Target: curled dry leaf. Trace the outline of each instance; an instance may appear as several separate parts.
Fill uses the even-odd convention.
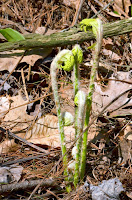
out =
[[[67,6],[72,7],[77,9],[78,5],[80,2],[80,0],[63,0],[63,4],[65,4]]]
[[[60,138],[58,128],[58,119],[56,116],[50,115],[45,115],[47,116],[43,116],[36,121],[32,127],[26,134],[20,133],[19,132],[18,136],[25,139],[29,142],[36,144],[41,144],[49,146],[52,148],[58,147],[62,146],[60,144]],[[11,140],[6,140],[0,144],[0,153],[7,153],[12,148],[17,145],[13,139]],[[73,126],[68,126],[70,127],[64,127],[65,134],[66,140],[66,146],[69,147],[74,139],[74,131],[75,133]]]
[[[36,34],[49,35],[53,34],[54,33],[58,32],[58,30],[53,30],[48,28],[48,29],[47,31],[46,27],[40,26],[42,27],[38,27],[35,31]]]

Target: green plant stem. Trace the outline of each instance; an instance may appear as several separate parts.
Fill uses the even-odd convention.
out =
[[[75,166],[74,181],[74,185],[76,188],[79,178],[79,156],[80,158],[79,146],[81,142],[81,141],[80,137],[77,141],[76,145],[77,147],[76,159]],[[79,72],[78,65],[77,56],[75,56],[74,72],[74,83],[73,81],[74,87],[74,96],[76,95],[79,90]],[[75,127],[75,138],[77,137],[78,133],[78,108],[75,104],[75,125],[74,123]]]
[[[92,105],[92,99],[94,88],[94,84],[96,77],[96,73],[98,68],[99,62],[99,56],[101,48],[102,39],[103,35],[102,24],[100,20],[98,18],[97,20],[98,24],[97,35],[97,43],[96,43],[93,65],[91,71],[90,82],[89,86],[87,99],[86,102],[86,114],[85,123],[85,127],[87,127],[89,123],[90,114]],[[86,131],[83,135],[82,149],[81,158],[81,170],[80,168],[81,173],[80,175],[82,180],[84,177],[86,162],[87,145],[87,139],[88,131]]]
[[[80,86],[79,79],[79,75],[80,77],[78,66],[78,60],[77,55],[78,54],[74,55],[75,63],[74,62],[74,66],[73,70],[74,68],[73,74],[74,72],[74,83],[73,81],[74,89],[74,98],[75,96],[79,90],[79,84]],[[74,186],[76,187],[79,180],[79,168],[80,148],[79,148],[81,144],[81,140],[82,141],[80,137],[77,141],[76,145],[77,147],[76,159],[75,166],[74,181]],[[78,123],[78,106],[75,105],[75,125],[74,123],[75,127],[75,138],[77,137],[80,131],[78,128],[78,127],[80,128],[79,124]]]
[[[79,72],[78,65],[77,56],[75,56],[74,72],[74,83],[73,81],[74,87],[74,97],[76,95],[79,90]],[[75,139],[77,135],[77,129],[78,125],[77,122],[78,124],[77,120],[78,110],[78,108],[75,104]]]
[[[62,153],[63,159],[64,172],[64,176],[66,176],[65,180],[68,181],[68,177],[67,164],[68,161],[66,151],[66,145],[64,131],[64,123],[62,117],[61,111],[60,102],[58,91],[57,77],[57,73],[56,72],[58,67],[58,63],[60,60],[62,55],[63,56],[65,54],[66,50],[65,51],[61,51],[55,58],[52,62],[51,65],[51,78],[52,88],[54,95],[54,96],[56,107],[58,119],[58,126],[60,137]],[[67,189],[68,192],[70,192],[71,188],[69,184],[66,189]],[[67,52],[69,51],[68,49]]]
[[[81,135],[82,131],[83,131],[84,119],[85,106],[86,100],[86,95],[85,97],[80,95],[79,96],[78,108],[77,123],[77,133],[76,137],[79,137],[77,136]],[[75,161],[75,166],[74,181],[74,186],[76,187],[79,181],[80,173],[79,169],[80,167],[81,146],[82,142],[82,137],[80,136],[76,143],[77,151]]]

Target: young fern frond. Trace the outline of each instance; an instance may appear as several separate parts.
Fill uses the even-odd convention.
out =
[[[76,145],[76,150],[75,163],[75,167],[74,182],[74,186],[76,187],[79,181],[80,175],[80,169],[81,153],[82,139],[81,135],[80,137],[79,136],[79,134],[80,136],[83,130],[84,120],[85,114],[84,116],[85,110],[86,99],[86,95],[83,91],[79,90],[75,97],[74,101],[76,106],[77,106],[78,110],[77,117],[77,133],[76,137],[79,137],[79,139],[77,140]]]
[[[72,70],[73,69],[74,61],[74,57],[71,51],[69,50],[62,50],[62,51],[58,53],[58,54],[54,59],[51,64],[51,67],[50,72],[51,76],[52,90],[53,90],[56,107],[58,119],[58,126],[60,137],[62,153],[63,158],[64,174],[67,178],[64,180],[68,181],[67,163],[68,162],[67,158],[66,149],[66,144],[64,132],[64,124],[63,117],[61,111],[60,101],[58,92],[57,75],[56,70],[57,72],[57,68],[63,68],[68,71]],[[69,192],[71,190],[70,186],[67,186],[67,191]]]
[[[74,77],[73,81],[74,91],[74,98],[75,96],[79,90],[80,86],[80,81],[79,83],[80,77],[79,69],[79,65],[83,60],[83,54],[82,50],[79,45],[75,45],[73,49],[72,48],[72,52],[74,56],[75,61],[73,69],[73,73]],[[77,130],[78,126],[77,121],[78,109],[76,105],[75,106],[75,139],[77,135]]]
[[[67,160],[65,140],[64,129],[64,125],[70,124],[69,121],[69,120],[72,121],[72,116],[67,113],[64,114],[66,115],[61,114],[61,109],[60,104],[58,91],[57,76],[56,72],[57,68],[62,68],[66,71],[71,71],[73,68],[74,66],[74,95],[78,92],[79,88],[79,78],[78,63],[79,65],[82,61],[83,57],[83,53],[79,45],[75,45],[75,46],[72,51],[68,50],[62,50],[55,58],[51,64],[51,78],[52,86],[56,107],[58,119],[58,126],[60,135],[61,145],[63,160],[63,164],[65,169],[64,174],[66,176],[68,176],[67,165],[68,160]],[[77,109],[78,109],[76,106],[75,117],[75,124],[79,124],[75,126],[75,131],[77,135],[82,131],[82,128],[81,121],[78,120],[78,113]],[[78,140],[77,143],[80,144],[80,140]],[[82,117],[82,113],[81,116],[79,115],[80,119]],[[80,158],[80,152],[78,151],[79,154],[78,154]],[[79,169],[79,164],[77,168]],[[68,181],[68,178],[65,180]],[[78,172],[77,176],[79,174]],[[67,118],[68,115],[68,119]]]
[[[74,66],[74,79],[73,83],[74,87],[74,95],[77,100],[78,98],[78,107],[75,102],[75,106],[75,138],[76,138],[82,133],[83,127],[83,119],[85,103],[85,98],[82,91],[79,91],[80,84],[79,79],[80,79],[79,68],[79,64],[82,62],[83,58],[83,54],[82,50],[79,45],[75,45],[73,49],[72,48],[72,52],[74,56],[75,61]],[[74,182],[74,186],[76,187],[78,183],[79,179],[79,175],[80,159],[81,147],[82,137],[81,137],[77,140],[76,145],[77,149],[76,154],[75,165]]]
[[[56,72],[57,68],[62,68],[66,71],[71,71],[74,67],[74,80],[73,84],[74,84],[75,107],[75,138],[78,138],[81,134],[83,130],[83,126],[88,127],[92,103],[92,97],[94,89],[94,84],[96,76],[96,72],[98,68],[99,60],[99,56],[101,48],[101,44],[103,35],[102,24],[100,20],[98,19],[85,19],[79,24],[81,25],[81,29],[83,29],[87,32],[88,27],[92,27],[92,30],[95,36],[97,41],[95,46],[95,50],[92,69],[91,70],[90,82],[89,87],[88,93],[87,97],[82,91],[79,91],[79,71],[78,66],[82,61],[83,57],[83,53],[79,45],[75,45],[72,51],[68,50],[62,50],[55,58],[51,64],[51,77],[52,87],[54,95],[57,113],[58,119],[58,127],[60,135],[62,154],[63,158],[64,174],[66,177],[65,181],[69,181],[68,176],[67,165],[68,167],[68,161],[66,151],[66,144],[64,132],[64,124],[69,125],[73,120],[72,116],[70,114],[66,113],[64,115],[61,113],[61,109],[60,104],[58,91],[57,76]],[[74,162],[72,164],[73,166],[75,162],[74,181],[74,186],[76,187],[79,181],[79,179],[83,179],[85,171],[86,159],[87,137],[88,131],[86,131],[83,135],[83,140],[81,136],[78,140],[77,139],[75,150]],[[67,187],[67,191],[69,192],[71,190],[70,183]],[[75,104],[78,102],[78,105]],[[85,113],[86,110],[86,115]]]
[[[87,127],[89,123],[89,121],[90,115],[92,103],[92,97],[94,89],[94,84],[96,77],[96,73],[98,68],[99,62],[99,56],[101,48],[103,33],[103,29],[102,24],[100,19],[85,19],[79,24],[81,24],[81,28],[86,28],[83,30],[87,30],[87,27],[92,26],[92,28],[93,32],[96,37],[97,42],[96,43],[94,55],[93,62],[93,67],[92,65],[90,80],[88,92],[86,103],[86,110],[85,127]],[[81,179],[83,179],[85,171],[86,161],[86,157],[87,143],[87,139],[88,131],[86,131],[83,135],[82,149],[81,158]]]

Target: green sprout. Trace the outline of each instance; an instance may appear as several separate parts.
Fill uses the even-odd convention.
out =
[[[51,64],[51,78],[52,88],[54,95],[58,119],[58,126],[60,137],[63,161],[65,180],[68,183],[66,188],[69,193],[71,190],[70,181],[73,181],[75,188],[80,181],[84,178],[86,162],[86,158],[87,140],[88,130],[83,133],[83,129],[87,127],[89,123],[90,116],[92,104],[92,99],[94,88],[94,84],[98,67],[99,61],[99,55],[101,48],[101,44],[103,35],[102,24],[99,19],[84,19],[80,24],[82,30],[83,28],[86,32],[90,26],[92,29],[97,41],[95,45],[95,51],[93,61],[93,65],[91,71],[90,82],[87,96],[83,91],[80,90],[79,73],[79,65],[83,60],[83,54],[82,50],[79,45],[75,45],[72,50],[62,50],[54,59]],[[57,76],[57,68],[62,69],[66,71],[71,71],[73,68],[74,74],[74,78],[73,82],[74,88],[74,93],[75,115],[75,119],[69,112],[61,113],[60,99],[58,91]],[[72,159],[69,163],[68,160],[66,150],[66,144],[64,130],[64,126],[68,126],[74,123],[75,130],[75,139],[77,139],[76,144],[72,150],[73,161]]]
[[[51,76],[52,90],[53,90],[56,107],[58,119],[58,126],[60,137],[61,146],[63,159],[63,164],[65,171],[64,169],[64,174],[67,178],[64,180],[68,181],[68,177],[67,164],[68,161],[66,151],[66,144],[64,132],[64,124],[63,117],[61,111],[60,100],[58,91],[57,76],[57,72],[56,74],[57,68],[58,68],[64,67],[62,68],[68,71],[73,68],[74,61],[74,57],[71,51],[69,50],[62,50],[62,51],[58,53],[58,54],[54,59],[51,64],[51,68],[50,70]],[[70,192],[71,188],[69,184],[66,189],[67,189],[68,192]]]
[[[80,174],[80,170],[79,167],[80,169],[81,153],[82,137],[80,136],[83,130],[84,120],[85,107],[86,101],[86,95],[83,91],[79,90],[75,97],[74,101],[77,106],[78,110],[77,115],[77,133],[76,137],[78,138],[79,136],[79,138],[76,143],[76,150],[75,163],[75,167],[74,182],[74,186],[76,187],[79,181]]]
[[[96,43],[94,55],[93,61],[93,65],[91,71],[90,81],[89,86],[88,93],[86,101],[86,112],[85,123],[85,127],[87,127],[89,123],[89,120],[91,111],[92,103],[92,99],[94,88],[94,84],[96,77],[96,73],[98,68],[99,62],[99,56],[101,48],[103,34],[103,30],[101,20],[97,18],[98,19],[88,19],[82,20],[82,22],[80,24],[82,29],[83,27],[85,31],[86,31],[89,26],[92,26],[92,29],[97,41]],[[87,140],[88,131],[87,130],[83,135],[82,147],[81,158],[81,166],[80,170],[81,176],[80,174],[82,180],[83,179],[85,171],[86,161],[87,142]]]
[[[74,88],[74,96],[76,95],[79,90],[80,84],[79,80],[80,80],[79,65],[83,60],[83,54],[82,50],[79,45],[75,45],[73,49],[72,48],[72,52],[74,56],[75,61],[73,69],[74,70],[74,74],[73,72],[74,76],[73,82]],[[78,126],[77,122],[78,123],[77,121],[78,109],[76,105],[75,106],[75,138],[77,135],[77,130]]]

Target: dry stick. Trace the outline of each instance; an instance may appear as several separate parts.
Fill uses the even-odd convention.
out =
[[[105,22],[108,21],[101,13],[99,15],[98,12],[97,11],[90,1],[88,1],[88,4],[91,8],[93,12],[97,15],[98,14],[98,18]]]
[[[29,142],[24,139],[23,139],[20,137],[14,134],[8,130],[4,129],[5,128],[0,127],[0,130],[4,132],[6,132],[14,138],[17,139],[22,142],[35,149],[39,151],[44,153],[48,153],[48,151],[43,149],[43,148],[37,146]]]
[[[71,26],[72,28],[76,23],[77,25],[77,23],[81,9],[82,9],[83,1],[84,0],[80,0],[80,1],[76,10],[76,12]]]
[[[118,132],[116,136],[114,136],[114,140],[119,136],[122,131],[126,128],[129,123],[131,123],[131,119],[130,119],[125,126],[123,126],[121,130]],[[118,145],[119,145],[119,144],[118,143]]]
[[[1,167],[14,164],[19,163],[21,163],[36,159],[41,158],[41,157],[56,153],[60,152],[59,153],[61,152],[58,150],[56,151],[52,151],[48,153],[44,154],[42,154],[35,156],[30,156],[26,158],[14,160],[12,161],[1,163],[0,162],[0,166],[3,166]]]
[[[47,192],[41,195],[41,193],[39,196],[37,195],[34,196],[33,200],[40,199],[48,199],[52,196],[54,196],[50,193]],[[52,190],[53,193],[55,194],[59,194],[59,195],[65,192],[65,190],[63,190],[63,189],[59,191],[57,188],[56,190]],[[60,198],[58,199],[60,200]],[[25,200],[27,200],[26,198]],[[50,192],[51,192],[51,191],[50,190]],[[64,195],[63,194],[63,196],[64,196]],[[63,197],[63,199],[64,199],[64,198]]]
[[[123,95],[130,91],[132,91],[132,89],[130,89],[122,93],[114,99],[108,104],[107,104],[99,114],[91,120],[91,124],[90,122],[87,128],[85,128],[85,129],[75,140],[71,146],[69,148],[66,153],[62,156],[61,157],[57,162],[56,164],[48,173],[41,181],[36,187],[31,194],[27,200],[30,200],[31,198],[41,185],[47,176],[59,165],[60,161],[62,161],[64,156],[72,149],[79,138],[86,132],[98,117],[102,114],[103,114],[104,111],[113,103],[119,98]]]
[[[11,191],[9,192],[16,191],[21,189],[26,190],[24,189],[29,189],[34,187],[40,183],[41,179],[37,180],[32,180],[28,181],[28,180],[18,183],[14,183],[5,185],[1,185],[0,188],[0,194],[2,194],[6,192],[7,192]],[[55,188],[53,187],[58,187],[57,181],[56,181],[52,179],[48,179],[44,181],[43,180],[42,186],[47,187],[51,187]]]
[[[97,14],[101,14],[101,12],[107,9],[114,1],[115,0],[111,0],[108,4],[101,9],[93,16],[90,18],[95,18],[95,17],[99,15]]]
[[[46,190],[48,194],[49,193],[52,195],[58,200],[60,199],[55,193],[49,190]]]
[[[105,78],[100,78],[102,79],[96,80],[96,82],[107,81],[114,81],[121,82],[125,83],[130,84],[132,85],[132,82],[127,81],[123,80],[115,79],[107,78],[109,79]]]
[[[31,80],[30,79],[31,69],[31,65],[29,64],[28,72],[27,81]]]
[[[28,93],[26,89],[26,86],[25,81],[23,67],[21,70],[21,74],[24,87],[25,95],[28,101],[29,101]]]

